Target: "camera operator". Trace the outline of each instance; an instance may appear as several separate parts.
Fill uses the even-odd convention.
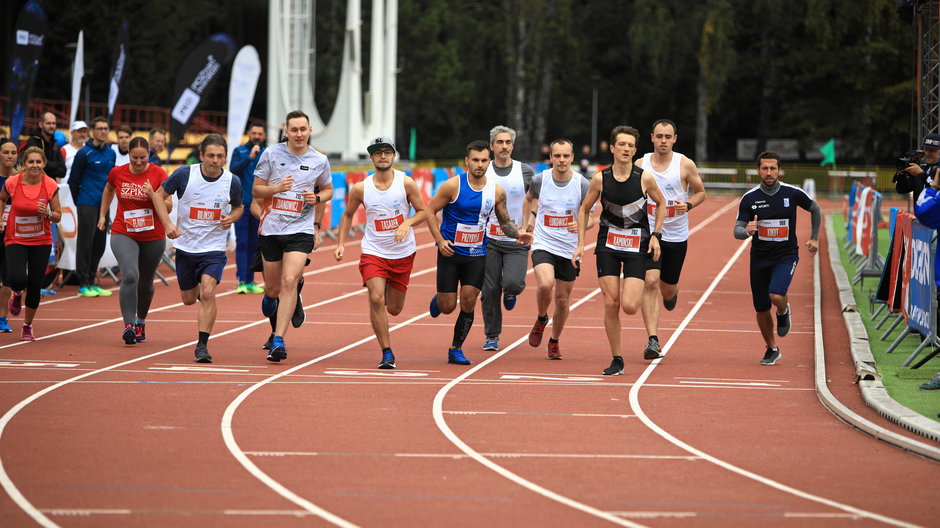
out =
[[[263,293],[264,289],[254,283],[254,273],[251,268],[257,248],[259,220],[251,214],[244,214],[235,222],[236,246],[236,262],[238,282],[237,293]],[[230,171],[240,179],[242,187],[244,203],[248,204],[252,203],[252,190],[254,179],[254,173],[261,154],[265,149],[266,135],[265,128],[261,123],[249,123],[247,130],[248,142],[234,149],[230,165]]]
[[[894,178],[896,191],[901,194],[913,193],[913,198],[917,199],[923,190],[936,176],[937,167],[940,160],[940,134],[929,134],[924,139],[922,147],[923,151],[922,157],[919,152],[911,152],[898,160],[898,171]],[[904,163],[908,163],[906,167],[902,167]]]

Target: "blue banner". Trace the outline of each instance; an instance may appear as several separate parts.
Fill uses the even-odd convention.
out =
[[[857,220],[853,214],[854,204],[856,200],[856,190],[859,183],[854,181],[848,195],[848,204],[846,224],[847,228],[847,238],[849,241],[853,241],[855,228],[854,223]]]
[[[13,49],[11,56],[9,93],[10,115],[10,136],[17,144],[27,115],[29,103],[39,68],[41,53],[48,28],[48,17],[38,1],[29,0],[19,14],[14,30]],[[4,11],[11,16],[9,5]],[[10,38],[7,34],[3,38]]]
[[[330,227],[335,228],[340,225],[341,217],[345,210],[347,189],[346,184],[346,172],[332,172],[333,196],[331,202],[331,218]]]
[[[912,236],[909,261],[910,265],[910,278],[908,286],[908,307],[907,312],[909,316],[908,326],[924,335],[928,335],[931,330],[931,303],[934,293],[934,275],[931,263],[931,243],[933,230],[924,226],[918,221],[914,219],[912,227]]]

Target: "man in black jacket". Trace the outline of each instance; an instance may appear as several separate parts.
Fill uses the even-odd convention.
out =
[[[924,152],[921,163],[910,163],[908,167],[898,171],[894,178],[896,191],[901,194],[913,193],[915,201],[923,190],[932,180],[935,176],[940,158],[940,134],[929,134],[924,139],[922,148]]]
[[[41,118],[40,126],[35,129],[20,150],[20,157],[27,148],[35,146],[43,150],[46,158],[46,162],[45,173],[58,181],[65,177],[66,173],[65,163],[54,137],[56,129],[56,116],[50,112],[45,112]],[[19,159],[18,164],[23,160]]]

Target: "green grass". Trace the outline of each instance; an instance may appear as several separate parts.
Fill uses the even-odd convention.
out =
[[[918,369],[914,370],[901,365],[920,343],[920,339],[916,334],[906,337],[890,355],[884,352],[903,330],[904,326],[903,322],[882,342],[880,338],[894,320],[887,321],[880,330],[875,328],[882,317],[884,312],[871,322],[872,309],[869,299],[878,286],[878,277],[866,278],[858,284],[853,285],[853,291],[859,311],[868,333],[870,346],[876,361],[878,371],[883,377],[883,383],[891,397],[903,405],[927,417],[938,421],[937,414],[940,410],[940,391],[922,391],[918,388],[920,384],[928,380],[940,370],[940,354]],[[842,241],[846,231],[844,218],[840,214],[832,217],[834,230],[839,243],[842,262],[850,281],[854,279],[856,272],[856,265],[849,261],[849,255],[844,248]],[[879,230],[879,251],[882,259],[886,256],[889,243],[889,232],[887,228]],[[931,351],[929,346],[911,363],[914,364]],[[875,304],[874,311],[881,305]]]

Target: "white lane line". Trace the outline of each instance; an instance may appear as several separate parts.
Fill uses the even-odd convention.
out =
[[[711,455],[680,440],[654,423],[645,413],[639,403],[639,390],[662,360],[661,358],[653,361],[644,371],[629,391],[629,400],[632,411],[651,430],[674,445],[690,453],[727,470],[792,495],[850,513],[896,526],[915,528],[917,525],[858,508],[800,490],[741,468]],[[662,348],[663,355],[666,356],[671,347],[679,337],[687,324],[691,321],[717,286],[744,251],[750,244],[750,240],[745,240],[714,279],[702,296]]]
[[[454,453],[367,453],[345,452],[307,452],[285,451],[253,451],[245,453],[250,456],[261,457],[363,457],[384,457],[450,459],[470,459],[470,455]],[[512,458],[516,459],[527,458],[590,459],[641,459],[690,461],[699,460],[699,457],[684,455],[635,455],[627,454],[541,453],[495,453],[481,453],[482,456],[493,458]]]

